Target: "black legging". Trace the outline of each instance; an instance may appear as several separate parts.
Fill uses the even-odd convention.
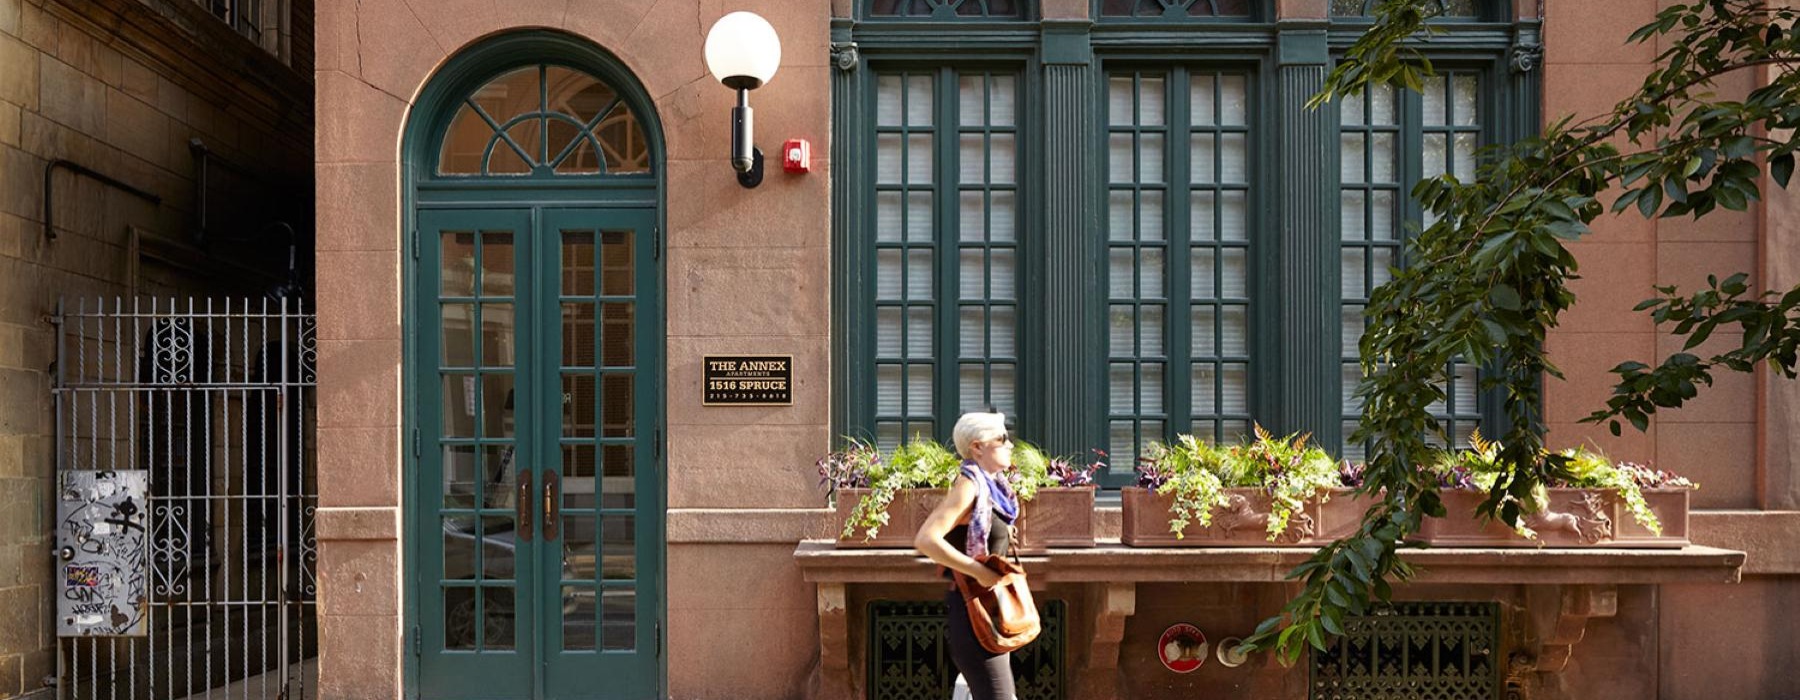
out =
[[[976,638],[962,595],[955,588],[946,593],[947,617],[947,635],[952,660],[969,687],[973,700],[1013,700],[1016,692],[1010,661],[1010,653],[996,655],[984,649]]]

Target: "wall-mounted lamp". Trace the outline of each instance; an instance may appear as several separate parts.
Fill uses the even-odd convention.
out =
[[[742,186],[752,189],[761,183],[763,174],[763,155],[753,144],[753,117],[748,102],[748,92],[768,82],[779,68],[781,54],[780,41],[773,27],[762,17],[753,13],[740,11],[727,14],[715,23],[709,31],[704,47],[705,60],[712,75],[727,87],[737,91],[737,104],[732,113],[732,165]]]

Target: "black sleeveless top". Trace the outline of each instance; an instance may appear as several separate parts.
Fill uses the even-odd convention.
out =
[[[988,552],[994,555],[1004,555],[1009,553],[1011,541],[1011,529],[998,508],[992,511],[988,537]],[[945,535],[945,540],[956,552],[965,552],[969,527],[965,524],[959,524]],[[952,578],[952,571],[947,567],[940,567],[944,578],[948,579]]]

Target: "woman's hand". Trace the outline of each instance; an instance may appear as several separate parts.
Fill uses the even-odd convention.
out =
[[[1002,574],[983,564],[978,564],[976,568],[977,572],[972,576],[981,587],[985,589],[991,589],[1000,583],[1003,577]]]

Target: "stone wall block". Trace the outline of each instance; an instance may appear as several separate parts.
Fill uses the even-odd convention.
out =
[[[381,426],[397,426],[399,419],[399,378],[401,359],[401,341],[339,340],[319,340],[317,419],[320,428],[337,427],[359,428]],[[327,314],[321,309],[321,319]]]
[[[400,339],[398,273],[399,258],[396,251],[361,251],[347,252],[323,251],[318,254],[317,286],[321,290],[317,297],[319,316],[319,339],[324,340],[396,340]]]
[[[400,677],[402,668],[399,620],[398,616],[374,616],[321,614],[318,619],[320,656],[319,698],[371,699],[400,697]]]
[[[398,172],[391,163],[320,164],[316,170],[316,210],[318,251],[397,251],[405,247],[399,229],[397,214],[400,203],[398,195]]]
[[[332,541],[322,543],[320,549],[318,602],[321,613],[332,615],[370,615],[391,616],[399,614],[400,588],[400,569],[397,542],[361,541]]]
[[[0,99],[0,100],[32,110],[37,109],[39,102],[39,52],[31,46],[11,36],[0,34]]]
[[[816,508],[825,506],[825,494],[818,486],[815,461],[830,449],[831,437],[828,425],[779,426],[742,424],[698,425],[678,423],[669,426],[669,452],[668,503],[671,508],[730,508],[752,503],[764,508]],[[743,411],[762,411],[754,408],[701,407],[702,413],[718,413],[723,417]],[[744,479],[743,464],[764,465],[757,479]],[[815,380],[821,384],[826,380],[822,374]]]
[[[107,142],[132,155],[171,170],[177,169],[170,151],[168,119],[148,103],[135,98],[116,88],[107,88],[107,127],[105,132]]]
[[[670,336],[824,336],[828,321],[828,254],[824,248],[765,248],[750,256],[738,250],[715,248],[685,248],[670,250],[668,286],[669,330]]]
[[[343,163],[396,162],[405,106],[402,101],[348,74],[337,72],[321,72],[317,74],[316,98],[319,108],[315,138],[316,160],[320,164]]]
[[[614,52],[634,72],[652,98],[659,99],[692,81],[707,75],[703,57],[704,32],[711,24],[703,24],[698,4],[689,0],[660,0]]]
[[[400,482],[401,463],[399,427],[379,427],[375,428],[319,428],[316,437],[316,458],[321,467],[318,474],[319,503],[335,507],[397,507],[401,505]]]
[[[1580,279],[1569,282],[1569,288],[1577,297],[1575,304],[1561,316],[1561,326],[1566,329],[1579,329],[1585,332],[1647,332],[1653,330],[1649,315],[1632,310],[1638,302],[1654,295],[1656,248],[1651,244],[1574,242],[1567,246],[1581,264]]]
[[[40,101],[42,115],[83,133],[100,134],[105,127],[106,87],[102,82],[61,61],[45,56],[40,56]]]
[[[757,249],[772,248],[828,248],[830,233],[828,202],[830,178],[818,155],[819,142],[814,142],[813,172],[793,175],[782,171],[776,159],[781,145],[772,134],[765,139],[765,180],[759,187],[747,190],[738,185],[728,159],[728,146],[722,146],[716,158],[674,161],[667,164],[670,195],[667,214],[671,233],[667,245],[672,249],[711,248]],[[806,275],[817,275],[821,284],[828,280],[826,267],[805,271]],[[720,130],[728,129],[728,120],[721,120]]]
[[[361,40],[357,47],[358,73],[362,80],[397,99],[409,102],[446,52],[426,29],[408,2],[358,3],[355,9],[356,31]],[[439,12],[427,4],[426,12]]]

